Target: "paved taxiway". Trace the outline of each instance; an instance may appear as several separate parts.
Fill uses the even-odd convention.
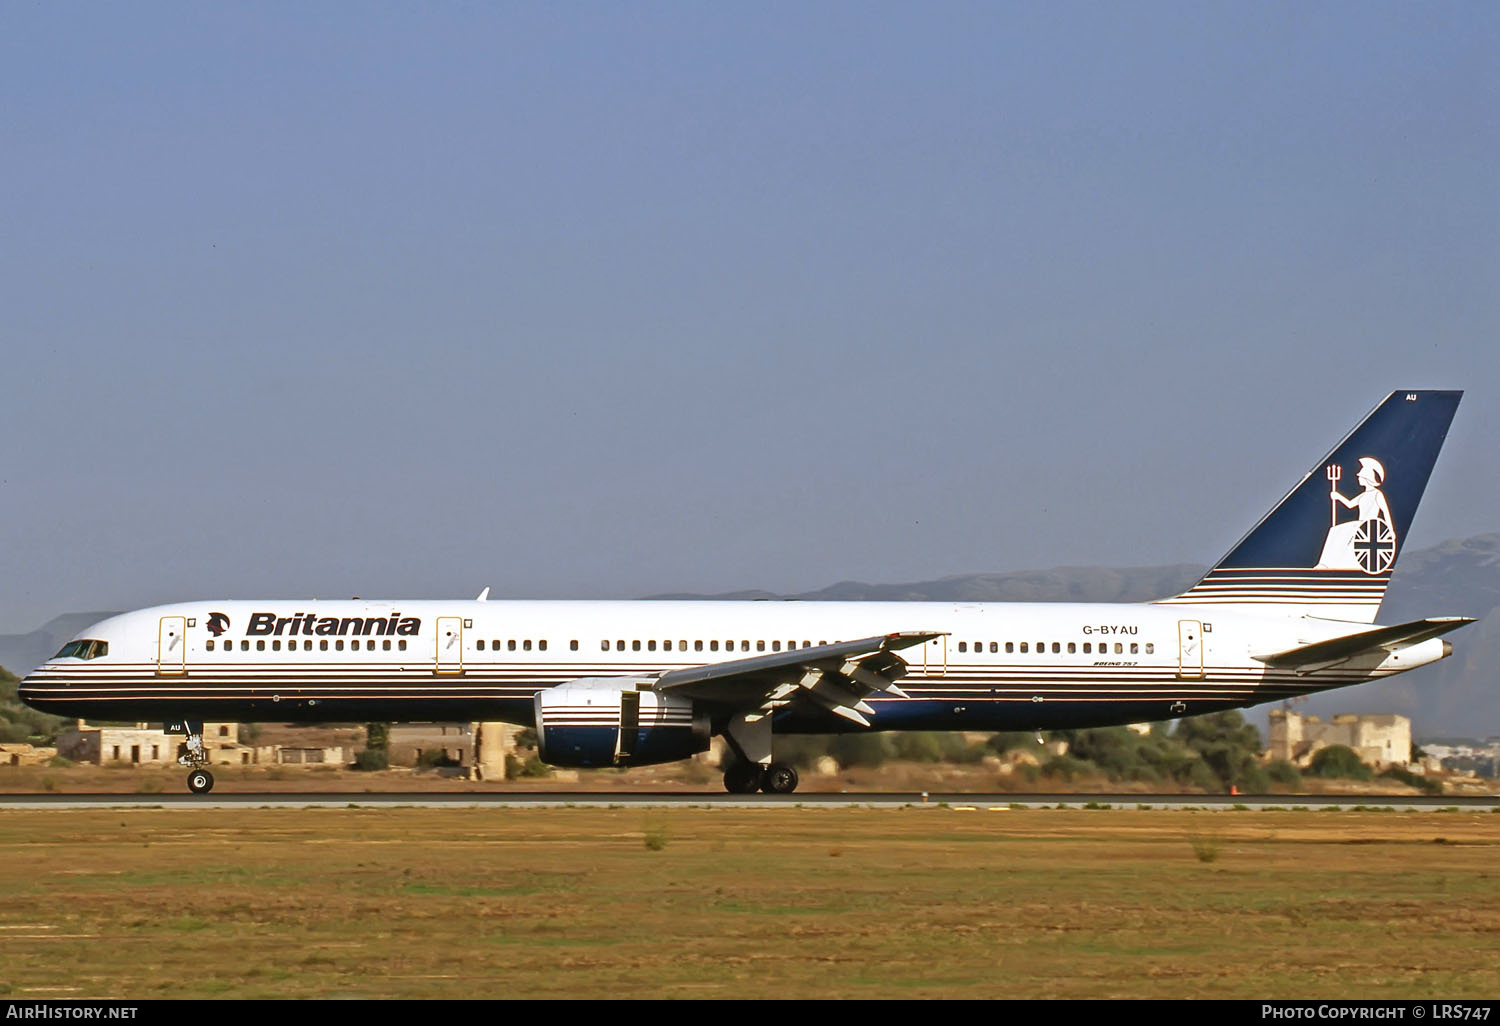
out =
[[[1401,810],[1459,809],[1479,812],[1500,810],[1500,795],[1468,796],[1296,795],[1038,794],[912,793],[814,793],[783,795],[740,795],[712,792],[543,792],[435,793],[392,792],[386,793],[225,793],[200,796],[185,794],[36,794],[0,796],[0,809],[71,808],[210,808],[465,807],[510,808],[710,807],[741,808],[796,807],[812,808],[917,806],[984,809],[1035,808],[1066,806],[1074,808],[1173,809],[1329,809],[1377,808]]]

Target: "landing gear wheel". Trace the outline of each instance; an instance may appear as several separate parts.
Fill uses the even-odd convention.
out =
[[[206,794],[212,790],[214,783],[213,775],[209,771],[202,769],[198,769],[191,772],[188,777],[188,787],[193,794]]]
[[[770,794],[789,794],[795,791],[799,781],[798,774],[791,765],[779,763],[773,763],[765,772],[761,787],[764,792]]]
[[[751,794],[760,790],[763,771],[759,765],[744,763],[737,763],[724,772],[724,786],[728,792],[736,794]]]

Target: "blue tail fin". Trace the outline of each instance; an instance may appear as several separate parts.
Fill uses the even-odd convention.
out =
[[[1164,603],[1243,604],[1270,614],[1306,615],[1373,623],[1401,548],[1463,392],[1457,391],[1398,391],[1391,394],[1297,484],[1196,586]]]

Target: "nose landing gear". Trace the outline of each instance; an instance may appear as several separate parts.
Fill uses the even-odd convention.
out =
[[[187,782],[189,790],[194,794],[206,794],[212,790],[215,778],[207,768],[209,761],[203,744],[202,733],[203,724],[199,721],[168,725],[174,727],[181,727],[186,736],[184,751],[178,757],[179,764],[190,768]]]

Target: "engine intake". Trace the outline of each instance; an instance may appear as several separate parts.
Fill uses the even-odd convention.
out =
[[[633,679],[585,678],[536,693],[534,704],[539,758],[548,764],[566,767],[641,766],[680,760],[708,749],[712,730],[707,712],[697,712],[691,699],[636,688],[642,681]]]

